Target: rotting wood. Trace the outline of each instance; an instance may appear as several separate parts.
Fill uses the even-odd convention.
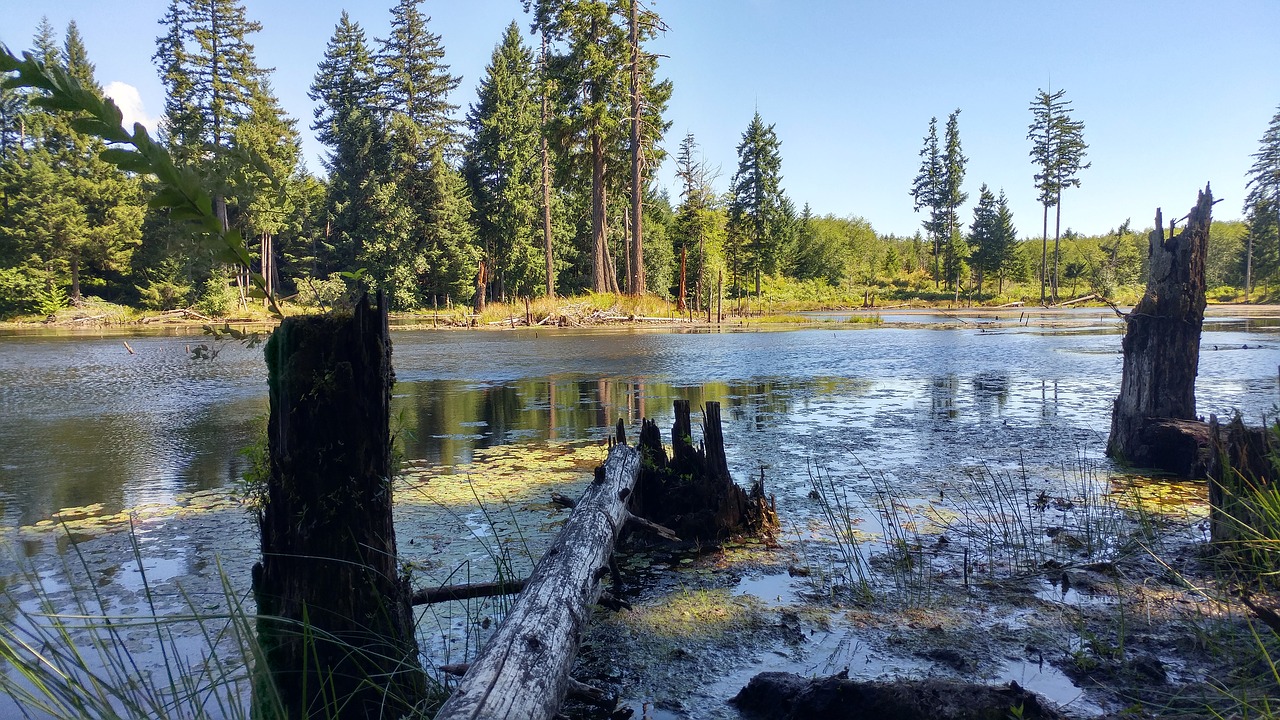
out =
[[[1149,241],[1149,273],[1146,291],[1137,306],[1125,317],[1126,331],[1122,344],[1124,359],[1120,393],[1115,401],[1107,454],[1141,467],[1161,467],[1162,459],[1172,454],[1189,454],[1190,450],[1171,447],[1165,442],[1156,442],[1145,427],[1154,420],[1195,420],[1195,384],[1205,304],[1205,263],[1213,200],[1211,189],[1207,185],[1189,215],[1184,231],[1166,238],[1162,215],[1158,209]],[[1168,441],[1176,441],[1179,435],[1158,435]]]
[[[551,718],[556,714],[569,687],[569,674],[590,610],[600,592],[600,581],[608,572],[608,560],[628,513],[624,497],[634,488],[640,469],[640,452],[618,442],[611,449],[602,473],[589,485],[561,532],[533,570],[527,585],[491,639],[478,654],[455,691],[436,716],[438,720],[468,718],[527,718],[531,720]]]
[[[1273,437],[1280,437],[1280,428],[1248,428],[1238,414],[1223,426],[1215,415],[1210,417],[1209,430],[1211,452],[1207,474],[1208,478],[1210,509],[1210,539],[1227,550],[1243,541],[1256,540],[1259,545],[1273,542],[1274,522],[1267,520],[1273,513],[1259,506],[1258,498],[1259,492],[1269,490],[1277,479],[1272,459],[1277,449],[1272,447]]]
[[[397,562],[391,487],[390,389],[393,377],[386,300],[380,293],[376,309],[365,296],[350,314],[296,316],[285,319],[266,345],[270,407],[268,427],[269,467],[266,504],[259,513],[262,559],[253,567],[253,589],[258,609],[257,630],[265,661],[256,671],[270,673],[286,718],[320,716],[340,708],[343,718],[367,718],[408,715],[426,699],[427,687],[415,637],[408,581]]]
[[[413,592],[411,600],[413,605],[433,604],[451,601],[460,601],[475,598],[517,594],[522,592],[527,583],[527,579],[514,579],[490,582],[459,584],[420,589]]]
[[[699,542],[717,542],[737,534],[766,532],[777,525],[776,509],[772,498],[765,495],[762,478],[753,483],[750,491],[745,491],[731,479],[725,454],[719,403],[709,402],[705,405],[703,440],[699,448],[693,445],[689,401],[677,400],[675,404],[675,419],[672,430],[672,456],[668,459],[656,424],[650,420],[642,423],[640,446],[644,461],[633,502],[636,514],[669,528],[686,541]]]

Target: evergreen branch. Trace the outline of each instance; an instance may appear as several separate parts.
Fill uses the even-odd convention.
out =
[[[100,154],[101,159],[126,172],[155,175],[161,187],[148,203],[153,209],[168,209],[172,219],[187,222],[217,259],[244,268],[256,287],[250,295],[267,299],[273,314],[283,319],[283,312],[266,286],[265,278],[252,270],[250,257],[239,229],[225,228],[214,210],[213,197],[202,187],[198,174],[190,168],[177,166],[166,149],[151,138],[143,125],[135,122],[132,133],[124,128],[122,112],[111,99],[102,97],[58,66],[45,64],[28,51],[20,59],[0,43],[0,73],[17,73],[4,80],[4,87],[38,89],[46,93],[32,101],[37,106],[56,111],[81,114],[72,120],[73,127],[79,132],[100,138],[116,146],[104,149]],[[124,149],[123,145],[133,146],[133,150]]]

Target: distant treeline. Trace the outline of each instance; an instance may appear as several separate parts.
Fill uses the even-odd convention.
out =
[[[472,106],[463,112],[448,99],[462,80],[450,74],[443,43],[413,0],[401,0],[392,8],[390,37],[368,39],[357,20],[342,13],[310,89],[316,107],[311,127],[327,149],[323,178],[305,171],[296,122],[278,105],[267,70],[256,65],[251,38],[261,29],[234,0],[170,0],[153,58],[167,92],[160,136],[177,162],[199,168],[224,222],[251,240],[250,255],[277,295],[304,304],[327,304],[361,286],[384,290],[399,310],[594,291],[645,293],[702,309],[720,286],[726,297],[772,292],[800,297],[963,293],[970,301],[994,298],[1015,288],[1029,299],[1048,281],[1069,296],[1086,290],[1108,296],[1144,277],[1146,231],[1131,231],[1127,221],[1103,237],[1061,232],[1057,254],[1045,255],[1046,236],[1019,240],[1004,198],[982,187],[971,221],[961,217],[963,164],[955,111],[940,146],[933,121],[912,198],[931,211],[915,237],[881,236],[862,218],[815,216],[781,188],[781,141],[758,114],[746,126],[728,193],[713,191],[714,174],[691,133],[679,145],[677,198],[654,185],[649,171],[663,161],[671,81],[659,78],[658,57],[644,50],[662,19],[631,1],[538,0],[527,3],[538,47],[530,48],[514,20],[498,41]],[[120,171],[97,157],[105,145],[75,131],[75,118],[40,106],[37,93],[0,89],[0,315],[46,314],[89,295],[123,305],[159,310],[196,305],[209,314],[226,314],[249,301],[244,273],[217,263],[161,211],[148,206],[152,181]],[[1266,193],[1247,223],[1215,223],[1210,252],[1209,287],[1275,283],[1280,249]],[[74,21],[60,37],[46,19],[36,30],[30,53],[98,90],[94,66]],[[1047,211],[1071,182],[1059,172],[1043,189]],[[1043,97],[1050,120],[1060,95]]]

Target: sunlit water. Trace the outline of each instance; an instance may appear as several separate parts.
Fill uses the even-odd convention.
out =
[[[740,480],[763,473],[785,523],[807,513],[810,467],[859,492],[879,477],[907,496],[928,497],[972,467],[1024,468],[1034,476],[1054,474],[1078,457],[1100,459],[1120,374],[1120,325],[1092,309],[1098,320],[1057,329],[1029,321],[1001,329],[983,326],[990,317],[904,315],[903,323],[948,323],[947,328],[802,329],[777,332],[557,331],[410,331],[394,333],[393,425],[402,439],[410,480],[456,469],[480,487],[485,478],[470,476],[483,460],[549,447],[581,464],[621,417],[634,438],[641,416],[669,429],[673,399],[722,402],[730,467]],[[78,584],[91,584],[104,594],[106,612],[136,614],[183,607],[186,600],[171,594],[147,600],[145,583],[202,586],[210,607],[223,607],[214,579],[219,565],[243,594],[258,539],[248,514],[232,505],[226,492],[246,466],[240,449],[254,441],[266,410],[266,383],[261,351],[228,344],[213,361],[192,360],[188,351],[201,337],[147,336],[14,336],[0,337],[0,510],[14,549],[0,567],[14,596],[33,598],[35,589],[66,603]],[[1225,415],[1238,410],[1254,423],[1277,407],[1277,328],[1271,323],[1217,318],[1206,324],[1197,393],[1199,413]],[[438,581],[457,571],[439,550],[458,538],[502,531],[502,522],[459,504],[445,513],[401,511],[401,551]],[[65,533],[20,531],[71,507],[102,522]],[[532,483],[503,487],[501,499],[518,503],[543,502],[551,489]],[[133,518],[138,555],[127,533],[110,532]],[[73,539],[88,538],[74,562],[67,562]]]

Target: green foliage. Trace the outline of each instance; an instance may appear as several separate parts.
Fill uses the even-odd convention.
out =
[[[334,273],[323,279],[314,279],[304,276],[299,282],[298,302],[304,305],[328,309],[344,305],[350,296],[349,282],[339,273]]]
[[[29,267],[0,267],[0,318],[7,317],[36,310],[34,299],[37,293],[43,290],[45,284]]]
[[[490,276],[487,288],[496,299],[533,295],[545,291],[546,284],[540,202],[541,182],[540,150],[541,126],[532,51],[524,46],[518,26],[512,22],[494,52],[478,91],[478,96],[466,119],[471,135],[466,144],[463,171],[474,199],[477,236]]]
[[[248,269],[250,259],[239,230],[226,228],[214,210],[213,198],[203,187],[199,176],[191,168],[177,168],[169,152],[153,141],[142,124],[135,124],[132,134],[122,127],[122,114],[114,103],[87,88],[62,68],[46,65],[28,53],[21,61],[4,47],[0,51],[0,72],[17,72],[17,77],[6,81],[15,86],[37,88],[47,93],[33,102],[39,106],[59,111],[83,113],[72,121],[76,131],[117,144],[99,153],[102,159],[125,171],[156,176],[160,188],[148,204],[153,208],[167,210],[173,220],[185,223],[206,250],[219,260]],[[279,308],[266,292],[265,282],[260,274],[249,273],[259,293],[268,297],[273,311],[281,315]]]
[[[51,316],[69,305],[69,298],[66,292],[58,285],[51,285],[45,288],[38,288],[33,292],[32,301],[37,312],[42,315]]]
[[[449,66],[443,62],[444,50],[440,36],[426,28],[430,19],[417,9],[423,0],[399,0],[391,11],[391,32],[389,38],[377,40],[381,48],[374,59],[379,90],[380,108],[390,115],[401,115],[409,121],[413,138],[418,138],[416,154],[423,160],[430,148],[438,146],[446,148],[453,143],[455,133],[453,115],[458,106],[448,103],[448,95],[461,83],[461,78],[449,74]]]
[[[754,276],[756,294],[760,291],[761,274],[774,274],[778,268],[785,238],[790,231],[781,183],[780,143],[772,124],[766,127],[758,111],[753,117],[737,148],[739,164],[730,185],[726,250],[731,271],[731,285],[737,295],[743,292],[743,280]]]
[[[1040,89],[1029,108],[1033,116],[1027,138],[1034,144],[1029,154],[1037,168],[1034,178],[1039,200],[1044,208],[1044,224],[1042,242],[1042,280],[1047,280],[1052,288],[1052,297],[1056,302],[1059,279],[1061,220],[1061,194],[1065,188],[1080,186],[1079,173],[1092,164],[1083,162],[1088,147],[1083,140],[1083,123],[1071,117],[1070,101],[1064,100],[1065,89],[1050,93]],[[1047,250],[1047,232],[1048,210],[1056,206],[1055,243],[1052,275],[1048,271]],[[1042,281],[1042,299],[1044,294]]]
[[[238,308],[240,297],[238,292],[226,276],[222,274],[215,274],[206,280],[196,303],[197,310],[210,317],[225,317]]]
[[[1259,150],[1253,154],[1254,162],[1247,174],[1247,193],[1243,209],[1249,224],[1249,257],[1246,261],[1252,260],[1256,263],[1259,277],[1275,279],[1277,272],[1280,268],[1280,110],[1273,117],[1259,144]]]

